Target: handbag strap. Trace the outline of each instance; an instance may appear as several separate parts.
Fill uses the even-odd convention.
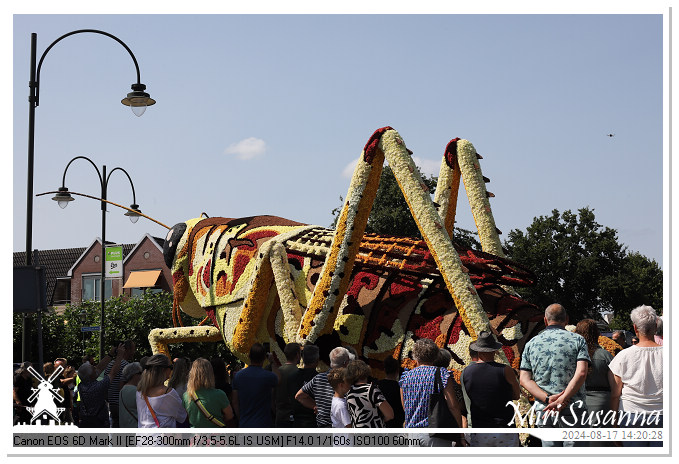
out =
[[[439,394],[437,393],[443,392],[444,389],[440,373],[440,368],[436,366],[434,385],[434,394]]]
[[[129,414],[133,417],[135,421],[138,420],[136,413],[133,413],[128,407],[125,403],[125,401],[121,398],[122,401],[121,402],[124,407]],[[150,409],[150,404],[149,407]]]
[[[146,395],[142,395],[147,405],[152,416],[157,427],[160,427],[160,425],[156,415],[155,412],[151,406],[149,401]]]
[[[220,427],[225,427],[225,424],[218,419],[206,409],[194,391],[191,394],[192,399],[198,408],[205,417],[210,421],[216,425]]]

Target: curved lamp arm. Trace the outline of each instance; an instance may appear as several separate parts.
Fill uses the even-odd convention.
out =
[[[124,169],[120,167],[116,167],[110,171],[105,182],[107,186],[112,173],[118,170],[122,171],[127,177],[130,183],[132,189],[133,197],[133,204],[136,205],[136,198],[135,189],[132,180],[130,176],[125,169]]]
[[[112,38],[123,46],[131,56],[136,70],[137,80],[137,85],[142,85],[140,81],[140,71],[136,58],[130,49],[122,40],[111,34],[103,31],[92,29],[84,29],[73,31],[63,35],[50,44],[43,53],[38,63],[35,82],[33,84],[35,87],[35,96],[33,103],[36,108],[39,104],[39,93],[40,71],[43,62],[47,54],[52,48],[52,47],[65,38],[80,33],[94,33],[103,35]]]
[[[100,171],[94,162],[90,159],[84,156],[77,156],[70,160],[65,169],[63,174],[62,181],[62,187],[65,187],[65,179],[67,171],[70,166],[75,160],[80,159],[84,159],[88,161],[92,165],[96,171],[100,181],[100,185],[103,189],[105,185]]]

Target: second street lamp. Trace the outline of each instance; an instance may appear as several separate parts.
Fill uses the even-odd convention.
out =
[[[147,107],[156,103],[146,91],[146,86],[141,83],[139,66],[135,56],[127,45],[117,37],[107,32],[93,29],[81,29],[66,33],[52,42],[45,50],[38,60],[37,53],[37,33],[31,33],[30,65],[29,86],[30,93],[28,98],[29,104],[28,133],[27,184],[26,225],[26,251],[25,262],[26,266],[32,265],[33,203],[34,164],[35,130],[35,109],[39,105],[40,89],[40,75],[43,62],[50,50],[58,43],[66,38],[77,34],[88,33],[97,34],[111,38],[124,47],[132,59],[136,72],[136,82],[131,85],[132,91],[120,102],[124,105],[130,106],[135,116],[141,116]],[[26,315],[24,314],[22,325],[22,361],[28,361],[30,349],[28,342],[28,331]],[[38,322],[40,332],[40,316]],[[38,358],[42,360],[42,352]]]
[[[69,32],[56,39],[45,50],[38,61],[37,58],[37,33],[31,34],[31,57],[29,87],[30,91],[29,102],[28,176],[27,189],[26,265],[31,265],[33,204],[33,192],[35,129],[35,108],[40,104],[40,74],[44,59],[52,48],[63,39],[77,34],[90,33],[102,35],[110,38],[122,45],[132,58],[136,73],[136,82],[131,85],[132,92],[128,93],[126,97],[121,100],[122,104],[130,107],[135,115],[140,116],[144,113],[147,107],[156,103],[146,91],[146,85],[141,83],[139,66],[135,56],[127,45],[117,37],[107,32],[93,29],[82,29]]]
[[[70,165],[75,161],[79,159],[83,159],[89,162],[95,169],[100,180],[101,192],[101,205],[102,215],[101,222],[102,226],[101,237],[101,260],[100,295],[101,310],[100,317],[100,359],[103,359],[105,352],[105,297],[106,263],[105,257],[106,249],[106,214],[107,192],[108,185],[111,174],[116,171],[122,171],[127,177],[131,185],[133,197],[133,202],[130,208],[125,215],[129,217],[132,223],[136,223],[141,213],[139,207],[136,203],[136,197],[133,183],[128,173],[123,168],[117,167],[110,171],[107,176],[106,170],[106,166],[100,171],[94,162],[85,156],[78,156],[70,160],[63,173],[62,184],[57,193],[52,199],[58,202],[60,208],[65,208],[69,202],[74,200],[65,184],[66,173]]]

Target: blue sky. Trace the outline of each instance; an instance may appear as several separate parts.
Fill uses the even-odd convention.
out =
[[[469,139],[484,157],[481,166],[496,196],[492,201],[496,222],[506,237],[511,229],[525,230],[537,216],[590,206],[600,224],[616,229],[621,243],[663,264],[663,254],[663,132],[663,8],[630,15],[428,15],[13,15],[13,44],[13,251],[25,250],[26,170],[30,33],[38,33],[38,56],[60,35],[76,29],[101,29],[122,39],[136,55],[147,90],[158,103],[139,118],[119,103],[135,80],[133,62],[123,48],[108,37],[84,33],[64,39],[49,52],[42,66],[40,106],[36,109],[35,194],[58,189],[67,162],[77,155],[89,156],[98,166],[123,167],[133,179],[141,211],[170,226],[201,214],[230,217],[271,214],[323,226],[331,224],[331,212],[349,187],[348,169],[373,131],[388,124],[399,132],[425,172],[436,175],[445,146],[454,136]],[[101,233],[99,203],[82,197],[61,211],[49,196],[35,197],[33,248],[46,249],[87,246]],[[164,238],[166,229],[143,219],[134,225],[114,206],[107,215],[107,240],[134,244],[146,233]],[[98,180],[92,166],[80,161],[69,168],[65,184],[73,191],[99,196]],[[108,199],[128,206],[132,201],[129,181],[117,172],[111,178]],[[474,228],[465,195],[460,196],[458,227]]]

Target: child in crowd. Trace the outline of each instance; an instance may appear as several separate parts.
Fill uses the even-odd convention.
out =
[[[345,396],[349,390],[351,386],[345,379],[346,373],[346,368],[334,368],[328,374],[328,381],[335,392],[332,399],[331,412],[332,428],[351,428],[351,421]],[[351,446],[351,435],[347,434],[333,435],[333,446]]]

